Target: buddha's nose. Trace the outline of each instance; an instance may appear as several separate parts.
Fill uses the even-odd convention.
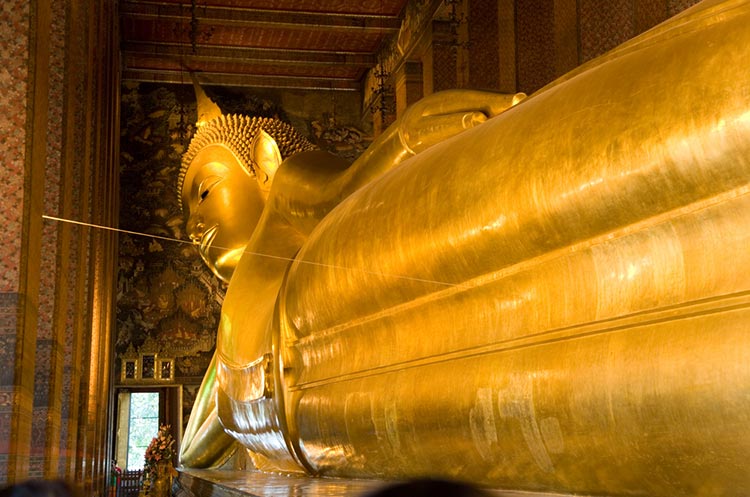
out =
[[[190,216],[190,218],[188,219],[186,227],[188,236],[193,243],[198,243],[203,235],[205,230],[205,225],[203,221],[200,217],[196,216]]]

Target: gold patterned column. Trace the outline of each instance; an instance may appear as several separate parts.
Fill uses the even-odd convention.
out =
[[[111,370],[114,311],[114,295],[117,254],[117,238],[113,232],[98,229],[91,232],[90,264],[92,269],[90,286],[91,324],[83,358],[88,367],[82,371],[82,409],[79,417],[77,457],[81,463],[76,472],[87,493],[92,495],[105,489],[111,451],[113,426],[109,407],[112,403],[112,377]],[[116,6],[109,2],[102,0],[89,8],[90,35],[89,56],[91,72],[89,110],[93,119],[90,136],[92,149],[91,162],[92,185],[91,222],[97,225],[117,227],[118,214],[118,185],[119,177],[117,164],[119,132],[119,75],[117,71],[117,15]],[[101,59],[108,62],[96,64]]]
[[[27,27],[16,23],[16,28],[27,28],[28,32],[18,32],[18,36],[29,36],[27,83],[25,97],[26,106],[24,171],[21,231],[15,234],[21,241],[18,253],[17,312],[12,362],[7,366],[13,371],[10,387],[8,392],[10,407],[7,423],[6,467],[4,472],[5,479],[10,482],[27,477],[30,465],[34,383],[40,279],[40,262],[42,242],[42,215],[45,167],[47,156],[47,138],[49,59],[50,6],[33,2],[30,7]]]
[[[10,60],[1,60],[15,78],[0,82],[5,95],[3,135],[10,137],[4,142],[8,191],[2,202],[2,219],[12,242],[5,244],[0,259],[0,355],[5,366],[0,373],[0,485],[32,478],[63,478],[82,488],[84,495],[104,495],[109,441],[110,342],[115,254],[112,234],[94,234],[94,228],[68,224],[70,220],[116,226],[117,190],[118,95],[116,11],[109,1],[28,2],[17,0],[3,3],[14,32],[1,35]]]

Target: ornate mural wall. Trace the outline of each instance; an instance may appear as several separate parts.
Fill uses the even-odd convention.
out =
[[[120,234],[117,300],[116,377],[122,385],[180,384],[183,388],[183,416],[185,424],[195,394],[213,353],[216,333],[225,287],[205,266],[184,233],[184,222],[175,186],[181,158],[193,133],[196,116],[194,91],[190,85],[126,84],[122,88],[121,157],[121,196],[120,229],[128,232]],[[352,160],[371,143],[371,136],[359,122],[359,94],[309,95],[289,92],[261,94],[236,89],[206,88],[207,93],[226,112],[279,118],[291,123],[317,145]]]

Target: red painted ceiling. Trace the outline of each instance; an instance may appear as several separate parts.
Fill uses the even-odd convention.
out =
[[[406,0],[121,0],[120,5],[120,30],[124,80],[168,82],[187,82],[189,71],[199,73],[201,82],[206,84],[352,90],[360,89],[364,73],[377,63],[377,54],[385,40],[397,34]]]

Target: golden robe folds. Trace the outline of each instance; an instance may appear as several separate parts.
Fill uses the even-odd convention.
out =
[[[501,488],[618,495],[747,495],[750,491],[750,249],[750,4],[746,1],[705,2],[574,72],[485,123],[421,152],[347,197],[314,228],[268,300],[263,334],[220,342],[218,412],[224,426],[251,449],[288,469],[297,466],[317,475],[404,478],[426,475],[452,477]],[[252,264],[243,257],[236,271]]]

